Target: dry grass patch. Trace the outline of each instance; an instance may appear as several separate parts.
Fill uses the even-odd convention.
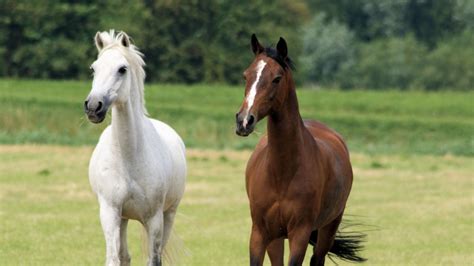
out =
[[[472,263],[474,240],[472,234],[473,230],[474,212],[472,197],[474,193],[473,179],[474,167],[473,158],[452,156],[376,155],[354,153],[351,158],[354,165],[355,180],[347,211],[357,221],[376,226],[377,230],[370,232],[365,254],[371,264],[452,264],[459,265]],[[87,174],[87,166],[93,147],[33,146],[0,146],[0,248],[0,264],[5,265],[31,264],[92,265],[102,264],[104,260],[104,243],[98,216],[98,205],[90,189]],[[182,260],[182,265],[248,265],[247,253],[250,224],[248,205],[244,182],[245,165],[250,155],[249,151],[223,151],[190,149],[187,154],[189,171],[186,192],[178,213],[175,229],[191,254]],[[141,248],[142,229],[138,223],[130,223],[129,242],[133,264],[139,265],[144,264]]]

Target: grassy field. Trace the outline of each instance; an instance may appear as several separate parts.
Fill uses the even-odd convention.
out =
[[[433,154],[440,155],[449,154],[474,156],[474,91],[466,92],[440,92],[436,93],[387,91],[383,92],[369,91],[327,91],[299,90],[300,107],[303,117],[321,120],[344,135],[351,150],[365,153],[408,154]],[[0,116],[0,144],[15,144],[32,143],[72,145],[95,144],[101,131],[105,125],[91,125],[83,116],[83,102],[90,90],[90,82],[30,81],[0,80],[0,104],[2,112]],[[184,139],[188,147],[210,149],[251,149],[266,129],[262,122],[256,133],[245,139],[236,137],[234,131],[234,115],[241,103],[243,96],[243,86],[233,87],[213,85],[209,86],[149,85],[146,92],[147,107],[150,115],[166,122],[175,128]]]
[[[378,156],[356,153],[352,157],[356,179],[347,211],[356,221],[376,226],[377,230],[369,232],[368,241],[364,255],[369,258],[369,265],[431,265],[435,264],[452,265],[471,265],[474,260],[473,215],[473,178],[474,165],[471,158],[454,156],[408,155],[388,155]],[[60,146],[2,145],[0,149],[0,246],[0,265],[101,265],[104,261],[104,242],[98,216],[98,206],[89,186],[87,176],[87,164],[93,147],[68,147]],[[246,265],[250,222],[244,185],[243,172],[249,151],[217,151],[192,149],[188,151],[189,173],[186,191],[176,222],[176,232],[182,239],[190,254],[180,260],[180,265]],[[141,250],[142,230],[137,222],[131,222],[129,233],[129,244],[134,265],[143,265],[144,259]]]
[[[319,119],[344,135],[351,149],[355,175],[355,181],[347,212],[351,219],[369,225],[368,241],[364,255],[369,258],[369,265],[434,265],[472,265],[474,260],[474,177],[474,91],[460,92],[336,91],[298,90],[302,117]],[[88,184],[87,166],[93,147],[105,125],[92,125],[83,117],[82,104],[89,91],[90,82],[0,80],[0,241],[0,265],[98,265],[104,262],[105,246],[98,215],[98,205]],[[189,172],[186,191],[176,222],[176,230],[190,254],[181,258],[180,265],[247,265],[250,222],[248,206],[244,183],[245,164],[255,143],[266,130],[263,122],[249,138],[240,138],[234,135],[234,115],[242,100],[244,87],[212,86],[149,85],[145,94],[150,115],[166,122],[179,132],[188,147]],[[142,232],[138,222],[132,222],[128,233],[133,265],[143,265],[145,258],[142,252]]]

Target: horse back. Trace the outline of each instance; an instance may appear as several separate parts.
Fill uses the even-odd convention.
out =
[[[348,149],[342,137],[339,133],[322,123],[318,121],[312,120],[305,120],[304,123],[306,127],[310,132],[313,137],[318,142],[323,142],[331,145],[332,148],[338,153],[342,155],[343,154],[349,155]]]

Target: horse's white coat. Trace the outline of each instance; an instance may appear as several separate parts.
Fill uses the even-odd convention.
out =
[[[243,127],[245,128],[248,122],[247,119],[249,112],[253,105],[255,100],[255,98],[257,91],[257,86],[261,76],[262,72],[267,64],[264,60],[260,60],[257,64],[256,69],[256,78],[253,84],[252,85],[250,90],[246,98],[247,106],[247,108],[245,117],[243,121]]]
[[[185,148],[181,139],[173,129],[164,123],[147,117],[144,105],[144,61],[134,45],[124,46],[122,40],[129,37],[121,33],[115,36],[114,31],[100,33],[96,39],[96,44],[99,49],[98,59],[90,66],[95,70],[92,88],[89,98],[96,97],[109,100],[112,110],[112,121],[102,134],[90,160],[89,171],[90,183],[98,198],[100,206],[100,218],[106,241],[107,265],[128,265],[130,261],[126,241],[126,230],[128,218],[140,221],[146,229],[148,240],[149,265],[161,263],[161,256],[170,234],[176,210],[184,192],[186,171]],[[128,69],[122,76],[116,71],[124,66]]]

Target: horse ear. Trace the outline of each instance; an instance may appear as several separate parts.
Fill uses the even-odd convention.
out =
[[[287,44],[284,38],[280,37],[279,42],[277,44],[277,50],[278,52],[283,58],[287,58],[288,51],[287,48]]]
[[[128,35],[124,32],[121,32],[121,34],[120,43],[125,47],[129,47],[130,45],[130,39]]]
[[[255,55],[257,55],[264,51],[264,49],[262,45],[259,42],[255,34],[252,34],[251,39],[251,44],[252,50]]]
[[[95,42],[95,44],[99,52],[103,49],[105,45],[104,46],[104,41],[102,39],[100,32],[97,32],[94,38]]]

